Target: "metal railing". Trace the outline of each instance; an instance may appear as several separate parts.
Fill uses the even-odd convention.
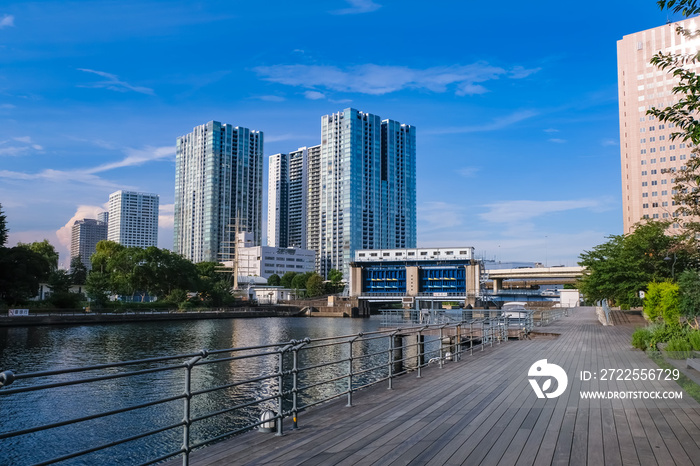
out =
[[[564,317],[568,317],[570,312],[570,308],[553,308],[545,310],[536,311],[534,317],[534,321],[535,325],[540,326],[545,326],[551,323]]]
[[[341,397],[347,397],[347,406],[353,406],[353,395],[359,390],[384,381],[390,389],[396,377],[415,370],[420,378],[426,366],[433,363],[441,368],[449,361],[459,361],[463,355],[507,341],[509,324],[507,316],[400,328],[328,338],[293,340],[278,344],[216,350],[58,370],[22,374],[6,370],[0,373],[0,404],[5,407],[34,406],[31,400],[51,400],[56,404],[61,396],[74,401],[70,409],[59,409],[35,423],[21,419],[22,408],[4,413],[4,422],[0,424],[0,440],[3,444],[3,456],[12,464],[51,464],[79,458],[82,464],[124,463],[124,457],[137,464],[153,464],[180,456],[184,465],[188,465],[191,451],[225,438],[259,427],[269,427],[272,422],[277,435],[283,435],[285,420],[291,419],[293,428],[297,428],[300,415],[305,409]],[[115,392],[113,403],[107,396]],[[134,396],[126,396],[131,388]]]

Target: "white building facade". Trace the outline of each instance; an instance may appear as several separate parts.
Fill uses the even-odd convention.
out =
[[[159,196],[157,194],[125,191],[121,190],[109,195],[109,207],[107,239],[128,247],[138,247],[145,248],[151,246],[157,246],[158,235]]]

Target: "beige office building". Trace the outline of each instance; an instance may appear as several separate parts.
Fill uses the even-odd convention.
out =
[[[688,39],[675,33],[678,25],[694,30],[700,26],[700,20],[689,19],[624,36],[617,44],[618,58],[618,80],[624,233],[630,233],[636,223],[646,218],[660,220],[673,220],[675,207],[673,200],[675,173],[680,170],[690,155],[691,145],[678,138],[672,141],[669,136],[679,129],[672,124],[664,123],[646,113],[651,107],[664,108],[678,101],[671,91],[677,81],[668,72],[660,70],[649,63],[658,52],[678,54],[697,53],[700,39]],[[671,228],[679,228],[679,223],[674,223]]]

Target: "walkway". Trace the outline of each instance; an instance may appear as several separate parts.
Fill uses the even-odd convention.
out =
[[[544,464],[635,465],[700,465],[700,405],[684,392],[682,400],[587,400],[580,397],[582,390],[681,391],[674,381],[581,381],[580,370],[600,374],[602,369],[659,368],[650,359],[629,345],[632,326],[603,327],[597,322],[593,308],[580,308],[572,315],[541,330],[561,334],[558,338],[536,338],[530,341],[512,341],[448,364],[442,369],[431,366],[418,381],[413,374],[395,379],[393,391],[382,384],[354,395],[354,407],[347,408],[343,399],[300,414],[298,430],[286,430],[284,436],[251,432],[195,452],[190,459],[193,465],[356,465],[460,465],[540,465]],[[568,374],[569,384],[563,395],[552,399],[537,399],[528,381],[528,368],[541,358],[562,366]]]

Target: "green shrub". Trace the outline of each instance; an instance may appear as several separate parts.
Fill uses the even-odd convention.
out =
[[[664,343],[676,338],[680,338],[685,339],[686,333],[680,326],[674,325],[669,325],[666,323],[659,323],[648,326],[647,328],[651,334],[651,338],[648,346],[655,349],[658,343]]]
[[[638,349],[645,350],[649,348],[652,337],[652,333],[646,328],[637,328],[632,335],[632,346]]]
[[[700,351],[700,330],[693,330],[688,333],[688,340],[693,350],[698,351]]]
[[[644,300],[643,311],[648,320],[655,323],[661,316],[659,306],[661,299],[661,295],[660,284],[656,282],[652,282],[647,285],[647,289]]]
[[[669,341],[665,351],[668,356],[673,359],[685,359],[690,357],[690,353],[692,349],[691,345],[685,338],[679,337],[674,337]]]

